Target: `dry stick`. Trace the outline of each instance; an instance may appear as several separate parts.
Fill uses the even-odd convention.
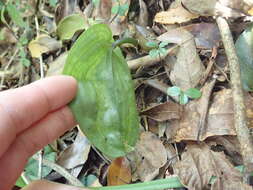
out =
[[[233,95],[234,117],[235,127],[240,146],[242,156],[245,167],[245,171],[243,180],[247,183],[249,182],[249,177],[253,170],[253,146],[251,137],[247,125],[247,121],[245,108],[244,97],[242,88],[242,84],[240,76],[240,67],[239,62],[233,41],[232,35],[227,22],[224,18],[218,17],[216,20],[221,34],[226,54],[228,59],[230,70],[230,74],[232,90]]]
[[[160,56],[154,57],[149,56],[151,55],[144,56],[133,60],[127,61],[128,67],[132,70],[136,69],[142,66],[148,67],[149,66],[153,65],[158,62],[159,62],[163,59],[167,57],[169,54],[173,52],[174,49],[178,47],[178,45],[174,45],[174,46],[168,49],[166,53],[166,54]]]
[[[84,187],[84,186],[77,178],[70,174],[67,170],[53,162],[45,159],[43,159],[42,162],[45,166],[47,166],[57,172],[68,180],[70,183],[72,185],[80,187]],[[38,161],[40,159],[39,156],[35,155],[34,154],[33,159],[34,159]]]

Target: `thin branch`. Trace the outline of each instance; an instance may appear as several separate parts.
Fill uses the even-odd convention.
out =
[[[159,56],[155,57],[151,57],[150,55],[144,56],[133,60],[127,61],[127,63],[129,67],[131,70],[138,69],[140,67],[146,67],[156,64],[158,62],[159,62],[165,58],[170,54],[174,51],[173,50],[178,47],[178,45],[174,45],[174,46],[168,49],[166,54],[164,55]]]
[[[67,171],[67,170],[60,166],[56,164],[55,163],[45,159],[42,159],[42,163],[46,166],[47,166],[57,172],[68,180],[70,183],[72,185],[80,187],[84,187],[84,185],[76,178]],[[39,160],[39,156],[35,155],[34,154],[33,158],[38,161]]]
[[[219,17],[216,19],[222,38],[222,39],[228,60],[230,69],[230,74],[232,91],[233,95],[234,115],[234,120],[237,137],[239,141],[240,145],[241,153],[245,167],[244,180],[245,183],[249,183],[249,177],[253,170],[253,146],[252,141],[247,124],[246,112],[244,100],[244,96],[243,92],[241,79],[240,74],[240,67],[239,62],[233,41],[232,35],[227,22],[225,18]]]

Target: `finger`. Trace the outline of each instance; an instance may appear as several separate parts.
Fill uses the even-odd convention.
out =
[[[6,151],[11,142],[15,139],[16,135],[24,130],[40,119],[44,116],[49,112],[57,109],[65,105],[71,101],[75,95],[77,87],[76,82],[72,77],[64,76],[58,76],[56,77],[50,77],[43,80],[40,80],[31,84],[17,89],[9,90],[0,93],[0,136],[1,142],[0,156]]]
[[[2,172],[0,172],[0,189],[5,190],[10,189],[20,175],[29,157],[39,150],[43,148],[43,147],[51,142],[65,132],[70,129],[75,125],[75,121],[71,111],[68,107],[65,107],[60,109],[55,112],[51,113],[46,117],[35,125],[18,135],[18,136],[14,142],[7,151],[0,159],[0,167]]]
[[[90,190],[86,188],[80,188],[72,186],[65,185],[51,182],[46,181],[42,180],[33,182],[28,186],[22,189],[23,190]]]

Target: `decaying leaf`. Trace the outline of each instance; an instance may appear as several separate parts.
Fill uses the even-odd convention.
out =
[[[154,21],[163,24],[168,24],[183,23],[199,17],[197,14],[194,14],[188,11],[184,8],[183,8],[181,4],[178,4],[178,6],[174,8],[170,8],[168,11],[160,12],[155,15]]]
[[[211,103],[210,106],[207,118],[206,123],[205,129],[200,136],[200,140],[203,140],[209,137],[220,135],[236,135],[234,127],[233,99],[231,90],[223,90],[215,94]],[[193,101],[186,105],[182,114],[181,120],[177,121],[170,121],[171,125],[167,130],[171,133],[171,130],[176,129],[176,134],[173,139],[178,142],[182,140],[197,140],[198,133],[199,129],[199,123],[201,114],[201,110],[202,104],[200,103],[205,96],[203,92],[202,97],[197,101]],[[250,129],[253,127],[253,99],[248,93],[245,96],[246,110]]]
[[[119,157],[112,161],[111,165],[109,167],[107,177],[107,185],[110,186],[121,185],[125,184],[129,184],[131,181],[131,171],[130,164],[126,157]]]
[[[170,77],[172,84],[179,87],[184,91],[188,90],[187,89],[196,87],[203,75],[204,71],[204,67],[201,61],[197,52],[195,43],[193,35],[191,34],[187,31],[179,28],[176,32],[177,32],[181,35],[181,39],[178,39],[179,45],[180,47],[176,56],[177,58],[176,62],[174,65],[170,74]]]
[[[32,57],[37,58],[38,58],[44,53],[46,53],[60,49],[62,47],[62,43],[61,42],[56,40],[56,39],[49,37],[51,36],[45,35],[44,34],[39,36],[36,39],[31,41],[28,46],[30,52]]]
[[[135,151],[127,155],[131,162],[132,171],[134,171],[133,176],[133,180],[149,181],[155,178],[158,174],[161,167],[164,166],[167,160],[167,152],[164,146],[158,137],[154,134],[150,132],[143,132],[140,137],[140,139],[136,146]]]
[[[57,163],[67,169],[71,169],[76,167],[77,166],[85,163],[88,157],[88,154],[90,150],[90,145],[86,137],[80,132],[79,132],[73,144],[72,144],[66,149],[62,152],[57,161]]]
[[[60,74],[62,73],[64,66],[65,65],[68,54],[67,52],[60,55],[60,56],[55,59],[57,60],[55,60],[51,63],[49,63],[49,67],[50,66],[47,72],[47,76],[61,75]]]
[[[218,46],[221,39],[219,30],[217,26],[217,25],[210,23],[200,23],[198,24],[193,24],[181,27],[180,28],[184,29],[190,32],[194,37],[196,45],[197,48],[210,49],[211,49]],[[168,41],[172,43],[182,43],[182,35],[179,31],[178,33],[178,28],[174,29],[172,29],[159,36],[157,39],[160,41]]]
[[[200,144],[187,144],[187,151],[181,155],[181,161],[178,161],[173,167],[175,175],[178,175],[182,183],[188,188],[192,190],[200,190],[207,186],[212,176],[216,176],[216,183],[224,185],[227,180],[232,180],[236,183],[241,182],[241,175],[239,171],[235,169],[231,163],[225,157],[224,153],[220,152],[215,152],[209,149],[209,147],[204,143]]]
[[[181,107],[180,105],[170,101],[171,102],[167,102],[160,104],[156,105],[141,112],[142,115],[148,116],[148,117],[157,121],[161,122],[173,119],[179,119],[180,117],[181,111]]]
[[[17,40],[13,34],[7,27],[3,27],[2,29],[1,27],[0,34],[0,45],[4,45],[17,43]]]
[[[240,0],[229,0],[231,1],[223,0],[182,0],[182,2],[183,6],[191,12],[197,14],[204,16],[216,16],[231,17],[235,18],[245,16],[242,9],[244,8],[243,5]]]

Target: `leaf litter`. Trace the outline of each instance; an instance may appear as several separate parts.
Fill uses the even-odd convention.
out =
[[[0,74],[2,90],[23,86],[40,78],[41,66],[41,59],[46,76],[61,74],[65,63],[68,51],[81,33],[93,24],[103,22],[109,25],[116,39],[127,37],[133,37],[139,41],[138,47],[121,45],[123,53],[127,60],[129,65],[134,64],[131,69],[133,79],[141,82],[136,85],[135,92],[140,118],[139,122],[141,133],[134,151],[123,157],[111,160],[105,156],[94,147],[86,144],[86,138],[79,133],[76,129],[67,133],[56,141],[50,154],[57,154],[57,159],[51,159],[55,163],[68,170],[85,184],[114,185],[134,183],[140,181],[149,181],[164,178],[171,178],[174,174],[187,189],[251,189],[248,185],[242,183],[242,175],[235,167],[242,166],[243,162],[234,126],[234,112],[229,70],[219,31],[213,16],[224,16],[229,20],[238,53],[242,66],[242,79],[245,86],[245,97],[248,126],[251,133],[253,128],[253,110],[251,89],[251,62],[252,34],[251,19],[253,4],[251,0],[180,0],[174,1],[164,0],[158,1],[136,0],[85,0],[81,1],[59,0],[55,4],[44,1],[28,1],[20,0],[20,2],[0,3],[0,8],[5,7],[0,24]],[[167,88],[175,86],[180,87],[184,92],[190,88],[196,88],[202,92],[201,97],[197,99],[190,99],[186,105],[180,105],[177,98],[168,96]],[[63,178],[52,170],[47,168],[43,177],[52,181],[58,181]],[[158,45],[165,44],[155,58],[150,56],[150,51],[155,49],[146,44],[150,42]],[[34,10],[24,7],[28,3]],[[160,53],[169,50],[165,56]],[[37,175],[35,169],[32,175]],[[34,165],[28,165],[29,169]]]

